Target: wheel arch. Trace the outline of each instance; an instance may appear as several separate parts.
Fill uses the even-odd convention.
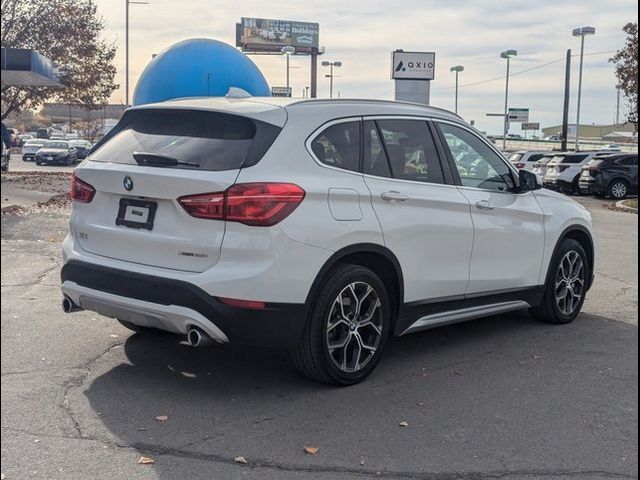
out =
[[[389,294],[394,304],[393,323],[396,319],[397,315],[404,298],[404,281],[401,266],[396,256],[388,248],[381,245],[368,243],[361,243],[345,247],[335,252],[325,263],[321,268],[313,282],[306,298],[306,303],[309,304],[314,301],[324,281],[335,266],[339,264],[355,264],[371,269],[381,278],[389,290]]]
[[[566,239],[571,239],[576,241],[582,245],[586,252],[589,265],[589,271],[587,277],[587,290],[592,286],[595,264],[595,243],[591,233],[586,227],[576,224],[568,227],[562,232],[557,241],[552,255],[550,261],[554,258],[559,249],[562,242]],[[545,284],[548,285],[550,278],[553,274],[549,264]]]

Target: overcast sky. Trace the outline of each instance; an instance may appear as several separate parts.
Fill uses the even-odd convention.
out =
[[[448,71],[452,65],[463,64],[466,71],[461,75],[460,112],[467,120],[476,120],[478,128],[494,133],[501,130],[499,119],[486,118],[486,112],[501,112],[504,93],[504,79],[473,86],[465,85],[505,76],[505,62],[499,58],[499,52],[513,47],[520,52],[512,67],[515,73],[564,58],[568,48],[579,54],[579,39],[571,37],[572,28],[586,25],[596,26],[597,36],[587,37],[582,120],[586,123],[612,123],[615,118],[616,95],[613,65],[607,61],[624,43],[625,36],[621,29],[626,22],[637,21],[637,4],[635,0],[573,0],[324,0],[320,2],[297,0],[149,0],[149,5],[131,5],[131,89],[153,55],[181,40],[197,37],[207,37],[235,44],[235,25],[242,16],[318,22],[320,26],[320,44],[326,48],[325,60],[341,60],[343,65],[333,87],[344,97],[393,98],[393,84],[389,77],[391,51],[399,48],[409,51],[436,51],[436,78],[432,83],[432,104],[453,110],[454,75]],[[560,60],[550,66],[512,77],[510,106],[531,108],[531,121],[539,121],[545,126],[560,124],[565,64]],[[107,25],[105,37],[118,45],[118,82],[124,86],[124,0],[96,0]],[[252,56],[271,86],[285,84],[285,61],[279,56]],[[292,63],[291,82],[295,96],[301,96],[303,87],[309,84],[309,57],[295,57]],[[328,96],[328,82],[320,71],[318,96]],[[572,111],[574,117],[578,59],[574,58]],[[115,102],[124,101],[124,87],[111,98]]]

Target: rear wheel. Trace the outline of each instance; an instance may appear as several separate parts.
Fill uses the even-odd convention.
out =
[[[310,314],[301,342],[292,352],[293,361],[300,373],[313,380],[336,385],[352,385],[365,379],[372,371],[381,357],[391,327],[391,303],[386,288],[378,276],[369,269],[354,265],[341,265],[331,272],[322,286]]]
[[[571,323],[579,314],[583,306],[587,289],[589,267],[586,252],[580,243],[571,239],[564,239],[551,261],[549,278],[541,304],[531,309],[531,313],[538,319],[546,323],[559,324]]]
[[[611,182],[608,193],[610,197],[616,200],[622,200],[626,198],[629,194],[629,183],[622,179],[618,179]]]

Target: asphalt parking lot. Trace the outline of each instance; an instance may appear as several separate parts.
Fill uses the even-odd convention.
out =
[[[364,384],[339,389],[317,385],[298,376],[284,351],[233,346],[192,349],[172,335],[132,335],[114,321],[84,312],[68,315],[61,312],[59,287],[60,245],[66,231],[68,207],[63,204],[52,208],[33,207],[2,216],[2,301],[1,305],[2,373],[2,479],[75,479],[98,478],[155,479],[298,479],[399,478],[420,479],[619,479],[638,478],[638,342],[637,311],[638,215],[607,210],[598,199],[580,198],[593,213],[600,240],[597,279],[580,318],[571,325],[556,327],[537,323],[525,313],[508,314],[420,333],[392,341],[379,367]],[[138,464],[141,455],[153,459],[153,465]],[[305,454],[304,446],[318,447],[317,454]],[[233,462],[242,455],[248,463]]]

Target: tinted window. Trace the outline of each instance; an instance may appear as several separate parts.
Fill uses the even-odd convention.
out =
[[[67,149],[69,148],[69,144],[65,142],[57,142],[51,141],[53,142],[48,142],[43,146],[47,148],[62,149]]]
[[[503,159],[478,137],[466,129],[447,124],[438,124],[441,130],[451,153],[454,162],[460,175],[463,186],[493,190],[504,191],[508,190],[508,186],[502,175],[511,175],[511,171]]]
[[[536,162],[543,158],[544,156],[544,154],[533,154],[535,155],[531,155],[527,161],[528,162]]]
[[[363,173],[383,177],[391,177],[391,174],[387,158],[381,141],[377,127],[374,121],[365,121],[363,130],[364,134],[364,158]]]
[[[561,157],[560,158],[560,162],[566,164],[576,164],[581,163],[588,158],[588,155],[569,155]]]
[[[436,148],[426,122],[415,120],[382,120],[376,122],[381,133],[385,151],[393,177],[400,179],[436,183],[443,183],[443,175]]]
[[[155,109],[144,109],[128,111],[117,126],[102,140],[97,144],[90,159],[96,161],[131,164],[136,164],[133,152],[151,153],[173,158],[186,164],[173,165],[168,168],[190,168],[215,171],[235,169],[256,164],[271,145],[280,131],[278,127],[239,116],[214,112],[185,110]]]
[[[522,153],[514,153],[509,157],[509,161],[514,162],[514,163],[518,162],[523,158],[524,154]]]
[[[335,124],[326,129],[312,141],[311,146],[312,151],[320,162],[338,168],[354,171],[359,171],[360,143],[360,122],[347,122],[343,123]]]
[[[639,157],[636,156],[632,157],[626,157],[622,159],[620,159],[618,163],[625,166],[637,166],[638,162],[638,158]]]

